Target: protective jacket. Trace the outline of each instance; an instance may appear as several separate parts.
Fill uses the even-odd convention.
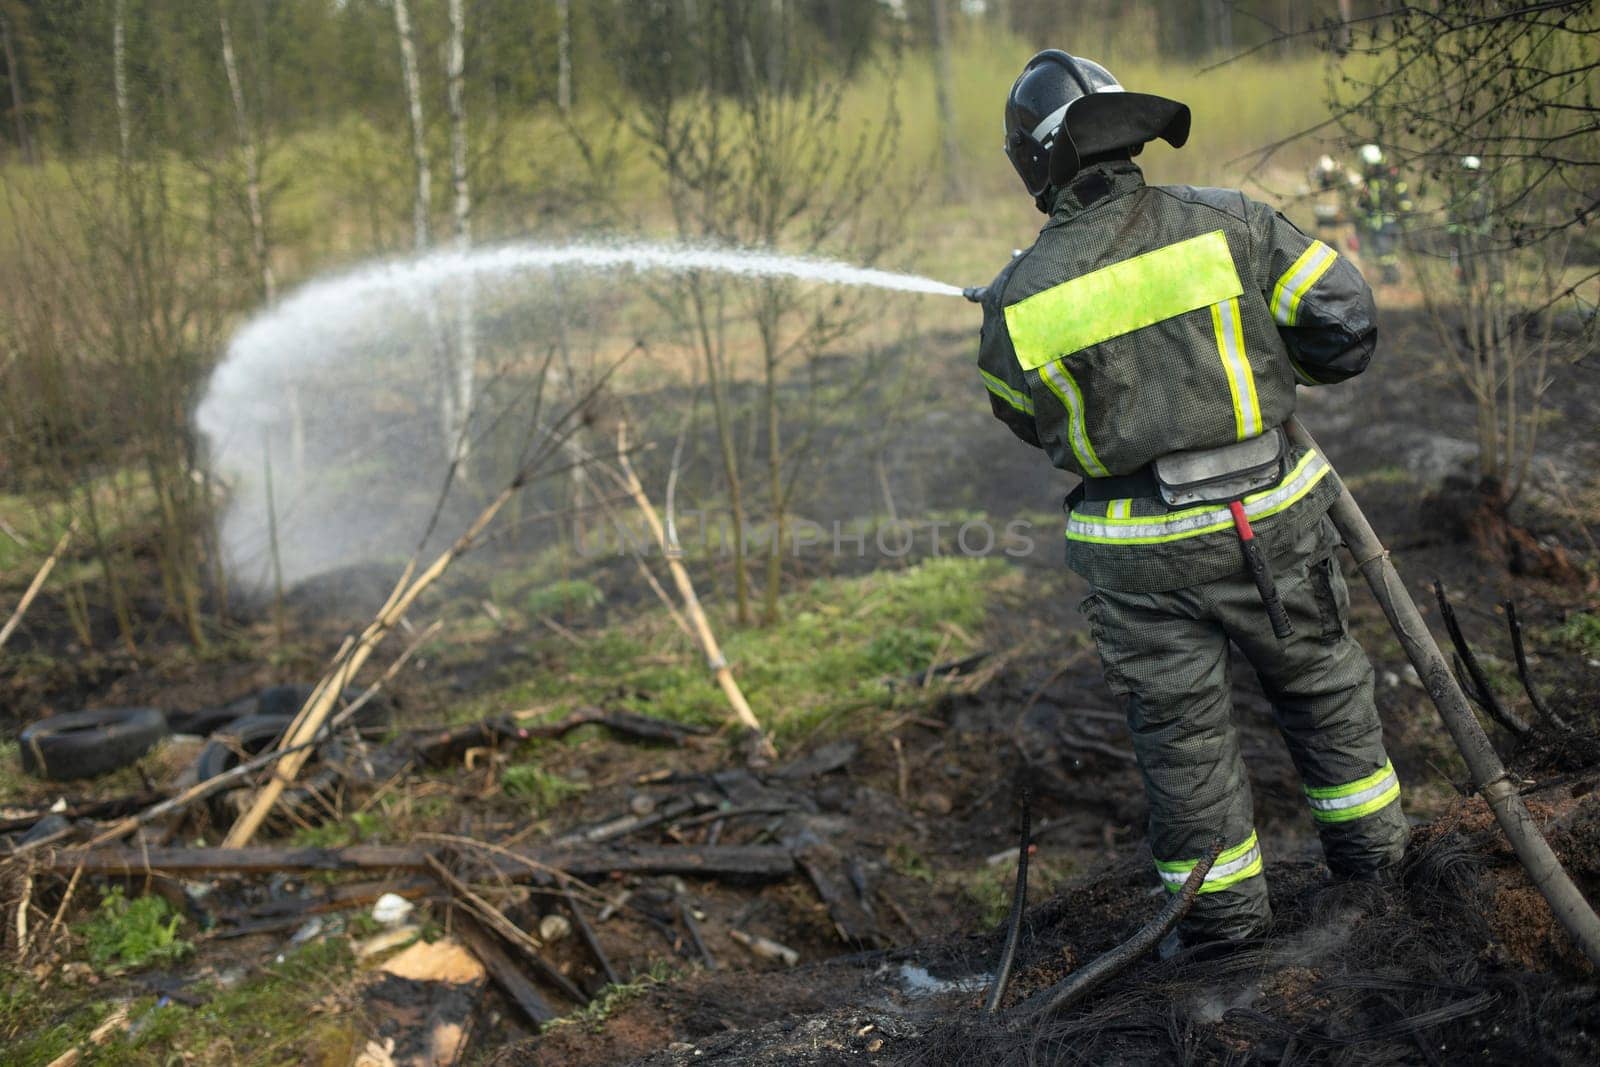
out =
[[[1136,475],[1166,453],[1226,445],[1272,431],[1294,411],[1296,386],[1339,382],[1365,370],[1376,343],[1376,314],[1371,291],[1357,270],[1326,244],[1305,235],[1274,210],[1233,190],[1148,185],[1130,160],[1089,165],[1056,195],[1052,214],[1035,243],[1003,268],[986,293],[978,365],[995,413],[1020,439],[1046,452],[1056,466],[1091,480]],[[1173,510],[1153,493],[1085,504],[1081,491],[1068,500],[1067,561],[1097,588],[1156,593],[1219,578],[1240,570],[1240,549],[1226,507],[1204,505]],[[1245,510],[1269,556],[1282,555],[1321,519],[1337,494],[1326,461],[1316,453],[1290,452],[1282,480],[1244,497]]]

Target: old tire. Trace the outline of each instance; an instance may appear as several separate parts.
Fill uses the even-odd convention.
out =
[[[296,715],[314,690],[313,684],[292,683],[272,686],[261,690],[257,698],[256,713],[264,715]],[[393,727],[394,705],[388,694],[380,693],[357,711],[351,720],[365,737],[384,733]],[[343,691],[340,703],[335,705],[334,714],[343,706],[357,700],[365,691],[361,686],[350,686]]]
[[[256,710],[256,700],[254,696],[249,696],[219,707],[204,708],[196,711],[168,712],[168,720],[173,733],[206,737]]]
[[[161,710],[145,707],[90,709],[49,717],[27,727],[19,734],[19,755],[23,771],[33,776],[56,781],[98,777],[134,763],[170,732],[167,722]]]
[[[292,722],[292,716],[250,714],[237,719],[217,730],[196,759],[196,782],[209,780],[233,768],[246,759],[259,755],[275,744]]]
[[[210,780],[236,767],[242,762],[266,752],[277,744],[293,721],[293,715],[245,715],[217,731],[196,759],[196,783]],[[220,826],[230,825],[236,813],[225,799],[229,793],[248,784],[247,779],[211,795],[207,800],[214,824]],[[323,740],[311,753],[309,764],[342,759],[343,751],[337,739]],[[292,789],[285,795],[292,797],[297,790]]]

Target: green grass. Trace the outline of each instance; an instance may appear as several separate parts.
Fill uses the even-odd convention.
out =
[[[1600,658],[1600,614],[1590,612],[1580,611],[1572,614],[1563,624],[1552,631],[1553,638],[1563,645],[1573,649],[1590,658]]]
[[[555,807],[568,798],[584,791],[587,787],[581,783],[575,782],[548,771],[532,762],[511,765],[502,772],[501,781],[502,790],[507,796],[528,802],[533,810],[534,818]]]
[[[846,713],[888,707],[898,698],[884,682],[928,667],[943,648],[946,659],[973,651],[951,635],[957,631],[975,634],[983,624],[991,594],[1017,574],[1000,559],[932,558],[904,570],[883,570],[863,577],[819,580],[782,598],[781,622],[769,627],[736,628],[722,612],[714,612],[713,627],[756,714],[780,742],[841,723]],[[463,712],[470,716],[541,704],[559,707],[599,703],[684,722],[719,725],[728,720],[726,701],[699,657],[678,632],[653,615],[640,624],[612,626],[579,648],[552,641],[544,645],[556,660],[531,673],[521,669],[498,689]]]
[[[379,835],[385,825],[385,818],[377,811],[358,811],[350,814],[343,819],[297,830],[293,837],[295,847],[318,848],[339,848],[359,843]]]
[[[151,894],[128,899],[119,886],[105,894],[95,912],[77,927],[84,940],[89,963],[98,972],[117,973],[161,963],[173,963],[193,952],[193,944],[177,936],[182,919],[164,898]]]
[[[605,599],[602,591],[591,583],[580,579],[558,580],[529,592],[523,602],[524,611],[531,617],[554,614],[566,617],[580,615],[600,606]]]
[[[7,1042],[2,1061],[20,1067],[42,1067],[73,1047],[83,1050],[82,1064],[152,1066],[178,1063],[195,1065],[349,1063],[365,1037],[365,1021],[349,1012],[318,1014],[323,1001],[347,983],[355,965],[347,943],[341,938],[307,945],[225,989],[209,982],[193,985],[187,991],[206,1000],[199,1008],[173,1003],[157,1006],[156,998],[139,995],[130,1000],[109,987],[89,995],[84,991],[41,986],[35,977],[0,965],[0,1036]],[[88,1044],[89,1033],[121,1003],[125,1002],[132,1028],[119,1028],[102,1047]]]
[[[1010,910],[1016,875],[1016,863],[986,864],[968,870],[946,872],[939,879],[956,888],[978,911],[980,920],[986,926],[996,926],[1005,920]],[[1061,883],[1074,873],[1072,862],[1063,859],[1058,860],[1036,855],[1029,860],[1029,893],[1032,900],[1041,900],[1050,897]]]
[[[666,962],[656,962],[647,971],[628,982],[607,986],[585,1007],[544,1024],[543,1032],[566,1026],[581,1026],[594,1033],[600,1033],[606,1021],[619,1009],[643,995],[652,986],[668,982],[677,977],[679,972]]]

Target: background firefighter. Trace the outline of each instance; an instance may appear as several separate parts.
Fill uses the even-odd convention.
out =
[[[1149,801],[1151,849],[1163,884],[1175,891],[1216,833],[1226,843],[1180,933],[1186,943],[1262,934],[1271,919],[1248,781],[1230,715],[1229,644],[1237,645],[1258,672],[1298,771],[1331,868],[1340,877],[1375,877],[1400,858],[1409,836],[1395,773],[1382,745],[1369,662],[1346,628],[1347,591],[1333,554],[1338,540],[1326,515],[1335,491],[1324,456],[1286,446],[1279,428],[1295,407],[1295,385],[1335,384],[1365,369],[1377,340],[1372,292],[1351,264],[1271,210],[1233,190],[1147,186],[1131,157],[1157,136],[1181,147],[1189,135],[1189,108],[1172,100],[1124,91],[1102,66],[1052,49],[1033,57],[1015,83],[1006,106],[1006,152],[1047,221],[1033,247],[1015,257],[979,297],[985,309],[978,365],[995,413],[1018,436],[1085,481],[1068,497],[1067,563],[1093,586],[1081,608],[1090,620],[1109,687],[1124,701]],[[1241,532],[1271,564],[1291,635],[1275,637],[1260,593],[1241,564]],[[1168,473],[1183,469],[1222,472],[1204,483],[1175,484]]]
[[[1383,281],[1388,284],[1398,281],[1399,249],[1403,225],[1415,208],[1409,183],[1394,165],[1389,164],[1380,146],[1368,143],[1360,147],[1362,166],[1361,183],[1357,191],[1357,212],[1367,242],[1365,246],[1379,265]]]

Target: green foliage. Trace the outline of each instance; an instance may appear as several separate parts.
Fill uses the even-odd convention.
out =
[[[502,790],[507,796],[528,801],[536,813],[541,814],[553,808],[569,797],[585,790],[585,786],[545,770],[534,762],[508,766],[501,775]]]
[[[149,894],[128,901],[119,887],[111,890],[103,897],[98,908],[82,927],[89,962],[96,970],[114,973],[181,959],[193,950],[193,944],[178,937],[177,932],[183,917],[174,913],[165,898]]]
[[[297,830],[293,839],[297,847],[324,848],[344,847],[370,839],[380,832],[385,822],[383,815],[376,811],[357,811],[343,819]]]
[[[525,601],[525,609],[530,616],[583,613],[598,607],[604,602],[604,593],[592,583],[578,579],[567,579],[553,582],[529,593]]]
[[[929,884],[934,882],[934,871],[925,856],[904,842],[896,842],[891,848],[889,855],[889,863],[894,870],[903,876]]]
[[[1600,614],[1581,611],[1574,613],[1559,627],[1552,632],[1556,640],[1590,658],[1600,658]]]
[[[652,986],[669,982],[679,974],[672,966],[664,962],[656,962],[645,972],[629,982],[607,986],[586,1006],[577,1011],[544,1024],[543,1032],[564,1026],[581,1026],[595,1033],[599,1033],[608,1019],[620,1008],[642,996]]]

